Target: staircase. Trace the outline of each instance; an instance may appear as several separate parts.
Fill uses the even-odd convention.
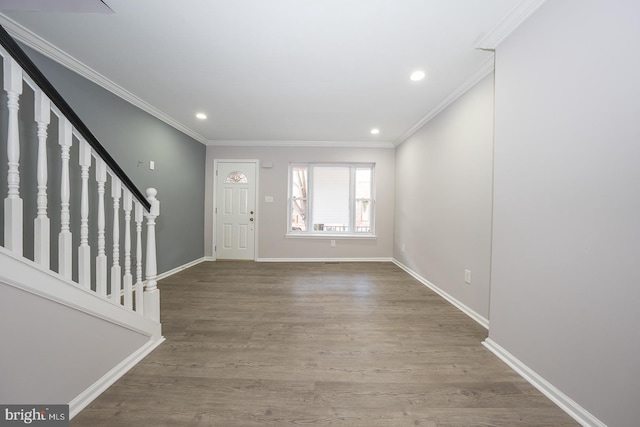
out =
[[[69,404],[71,418],[162,342],[160,319],[160,299],[157,281],[155,226],[159,211],[156,189],[146,189],[146,197],[141,193],[71,108],[6,31],[0,26],[3,90],[0,109],[0,195],[4,197],[4,209],[0,211],[0,353],[0,401],[4,404]]]

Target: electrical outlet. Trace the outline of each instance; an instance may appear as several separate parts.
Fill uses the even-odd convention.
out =
[[[335,240],[331,240],[330,245],[331,243],[331,247],[335,247],[336,246],[336,242]]]
[[[467,284],[471,284],[471,271],[467,269],[465,269],[465,279],[464,279]]]

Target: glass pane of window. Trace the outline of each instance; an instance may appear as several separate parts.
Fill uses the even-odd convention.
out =
[[[349,206],[350,188],[350,167],[316,167],[312,168],[312,180],[313,210],[312,214],[314,231],[337,232],[344,232],[349,231],[349,218],[350,210]]]
[[[291,208],[291,231],[306,231],[307,204],[308,192],[308,171],[306,166],[292,168]]]
[[[354,232],[371,232],[371,213],[372,209],[371,204],[372,176],[372,168],[357,168],[356,171],[355,193],[356,201],[355,211],[356,215],[355,218],[356,222]]]
[[[356,217],[355,232],[371,232],[371,214],[372,208],[370,199],[356,199]]]
[[[357,168],[356,171],[355,195],[356,199],[371,199],[371,190],[372,184],[371,180],[372,174],[372,168]]]
[[[224,181],[224,183],[246,183],[249,181],[248,180],[244,173],[243,173],[239,171],[235,171],[228,174]]]

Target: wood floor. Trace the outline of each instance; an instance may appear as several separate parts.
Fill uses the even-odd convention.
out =
[[[292,425],[452,427],[457,426],[576,426],[575,422],[481,345],[487,331],[392,263],[294,263],[282,264],[220,261],[204,263],[161,281],[163,335],[168,340],[71,421],[71,427],[110,426],[283,426]]]

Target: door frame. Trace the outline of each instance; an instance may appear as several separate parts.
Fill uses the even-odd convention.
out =
[[[217,172],[219,163],[254,163],[255,167],[255,186],[254,203],[255,209],[254,220],[254,255],[253,260],[257,261],[258,257],[259,215],[259,171],[260,161],[256,159],[214,159],[213,172],[213,241],[213,246],[212,250],[214,259],[217,259],[217,223],[218,219],[217,210],[217,189],[218,179]]]

